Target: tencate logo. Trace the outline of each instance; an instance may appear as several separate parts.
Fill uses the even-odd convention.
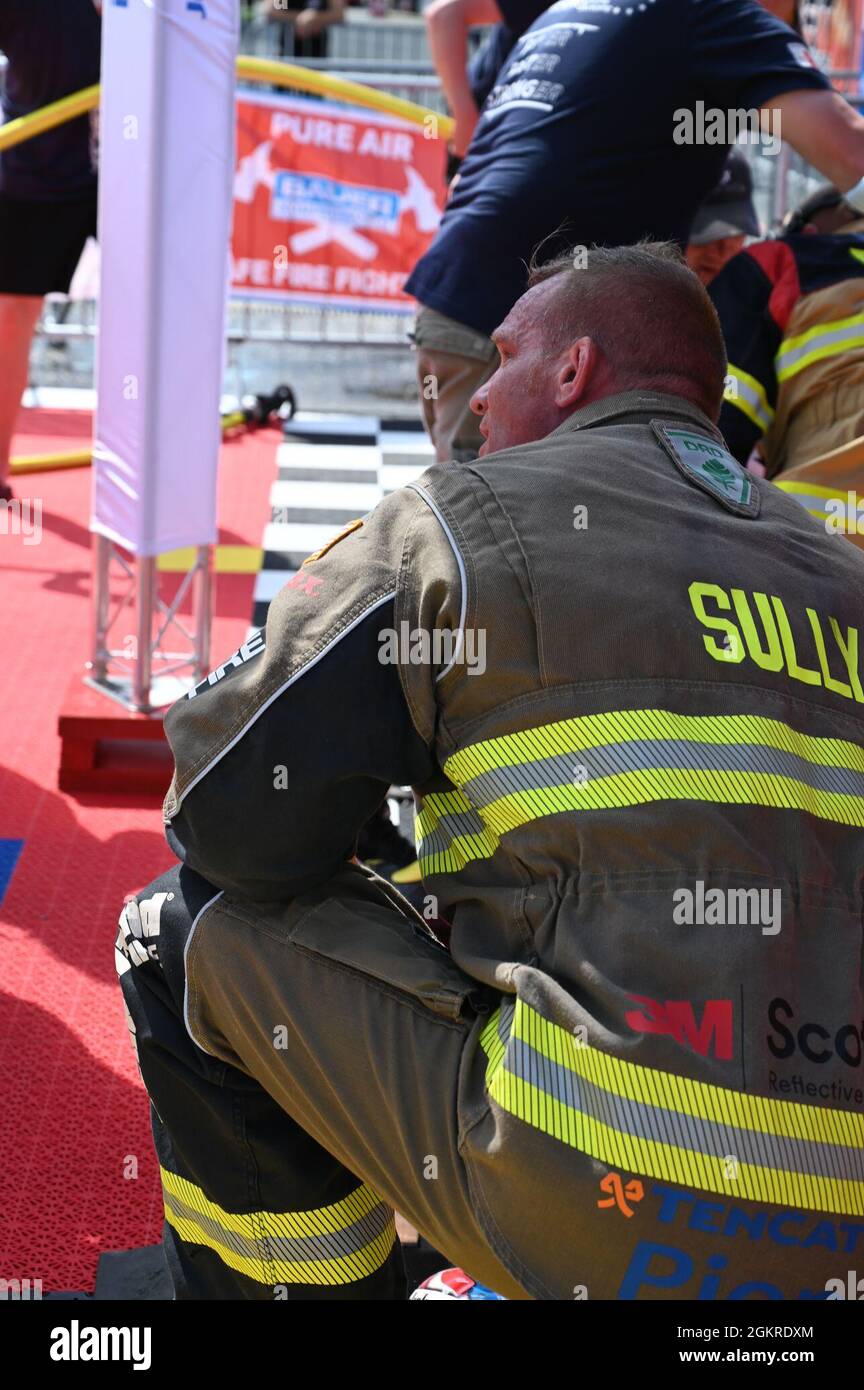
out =
[[[635,1031],[671,1037],[681,1046],[688,1047],[703,1057],[713,1053],[718,1060],[731,1060],[733,1053],[732,1033],[733,1027],[733,1006],[731,1000],[709,1000],[705,1002],[701,1020],[698,1024],[693,1002],[685,1000],[658,1001],[632,993],[628,996],[640,1005],[640,1009],[629,1011],[625,1016],[625,1023]]]

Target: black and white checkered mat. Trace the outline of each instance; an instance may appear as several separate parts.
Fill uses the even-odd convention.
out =
[[[277,475],[270,494],[270,518],[264,530],[262,567],[258,575],[254,592],[252,624],[255,629],[264,625],[270,601],[311,552],[319,548],[348,522],[369,512],[383,496],[414,480],[434,462],[434,451],[420,422],[351,415],[300,413],[286,425],[285,438],[277,453]]]

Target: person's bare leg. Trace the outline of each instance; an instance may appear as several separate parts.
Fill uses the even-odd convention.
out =
[[[0,486],[8,481],[10,448],[23,393],[27,384],[30,348],[42,304],[42,297],[0,294]]]

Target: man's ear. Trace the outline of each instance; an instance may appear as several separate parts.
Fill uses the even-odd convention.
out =
[[[572,409],[582,399],[599,366],[600,358],[599,349],[592,339],[586,336],[573,343],[568,350],[556,378],[555,406],[565,410]]]

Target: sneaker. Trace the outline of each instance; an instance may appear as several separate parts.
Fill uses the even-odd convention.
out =
[[[474,1280],[459,1268],[449,1268],[432,1275],[423,1281],[411,1295],[409,1301],[420,1300],[457,1300],[508,1301],[507,1299]]]

